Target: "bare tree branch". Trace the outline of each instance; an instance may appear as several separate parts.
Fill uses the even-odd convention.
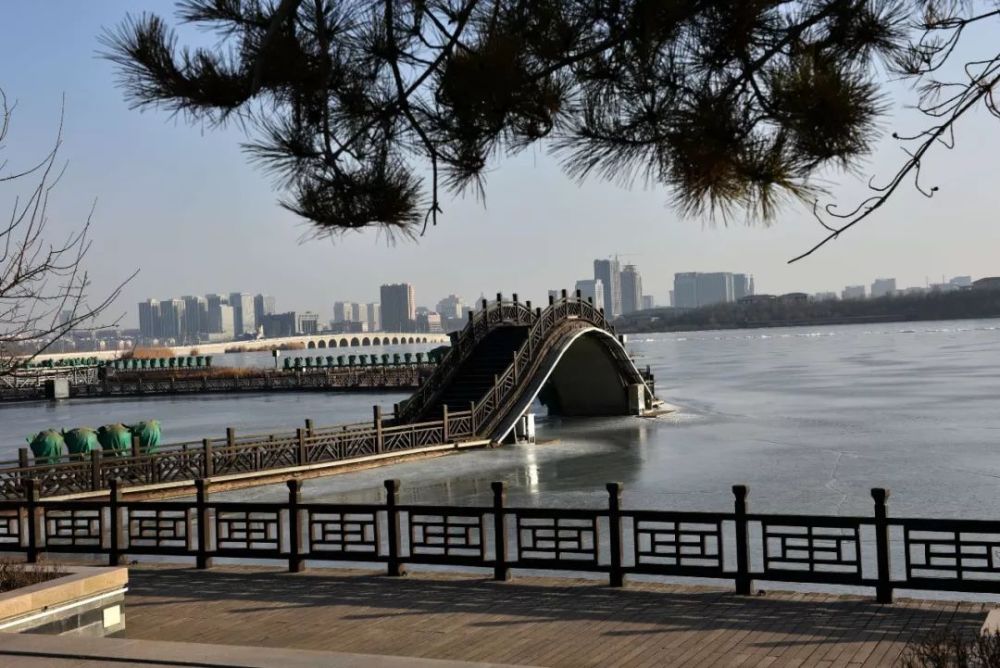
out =
[[[96,318],[105,312],[136,272],[119,284],[108,294],[95,302],[89,299],[91,283],[83,262],[91,246],[89,235],[96,203],[92,206],[82,226],[59,241],[49,240],[47,233],[49,199],[67,166],[56,161],[61,144],[65,104],[64,102],[53,147],[44,159],[32,168],[0,177],[0,186],[14,190],[30,176],[36,176],[26,195],[14,194],[9,220],[0,230],[2,249],[0,256],[0,376],[14,374],[74,329],[97,327]],[[11,125],[13,107],[0,89],[0,151]]]

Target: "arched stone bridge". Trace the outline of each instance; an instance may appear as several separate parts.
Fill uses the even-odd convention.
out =
[[[396,424],[418,423],[439,418],[445,411],[471,411],[474,432],[493,441],[503,441],[537,396],[553,415],[582,416],[641,414],[652,409],[657,402],[642,373],[636,368],[604,314],[588,301],[564,293],[561,299],[550,298],[548,308],[532,308],[531,302],[504,301],[498,293],[496,302],[483,302],[481,311],[473,312],[464,330],[453,335],[452,347],[425,384],[398,409]]]

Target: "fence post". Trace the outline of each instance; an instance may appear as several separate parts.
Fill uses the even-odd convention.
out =
[[[306,445],[305,441],[306,433],[302,428],[296,428],[297,454],[296,456],[298,465],[302,466],[306,464],[307,459],[306,450]]]
[[[19,448],[18,453],[19,468],[28,468],[30,464],[28,452],[28,448]]]
[[[214,474],[213,448],[210,439],[205,438],[202,440],[203,456],[204,461],[203,464],[203,474],[204,478],[211,478]]]
[[[622,559],[623,555],[622,540],[621,505],[622,483],[613,482],[606,485],[609,498],[609,509],[610,559],[609,584],[613,587],[622,587],[624,583],[624,574],[622,568]]]
[[[109,519],[110,523],[109,530],[109,566],[118,566],[122,564],[121,543],[121,513],[122,493],[120,487],[120,482],[117,478],[109,480]]]
[[[383,435],[382,414],[381,408],[378,404],[373,407],[373,420],[375,432],[375,454],[383,453],[384,441]]]
[[[140,437],[133,433],[131,443],[131,454],[133,458],[137,458],[141,456],[142,452],[141,447]]]
[[[226,427],[226,435],[227,447],[232,448],[235,444],[236,438],[235,433],[235,429],[232,427]]]
[[[734,485],[732,489],[735,499],[735,524],[737,564],[737,573],[735,579],[736,593],[740,595],[752,595],[753,585],[749,568],[749,543],[747,513],[748,509],[747,498],[749,488],[745,485]]]
[[[449,419],[448,408],[447,404],[442,404],[442,443],[448,443],[449,439]]]
[[[510,569],[508,563],[507,537],[504,505],[505,507],[506,487],[505,482],[492,482],[491,486],[493,493],[493,526],[495,555],[494,566],[494,579],[498,581],[507,581],[511,579]]]
[[[97,491],[102,488],[101,469],[102,451],[99,449],[91,451],[91,487],[92,491]]]
[[[401,531],[398,507],[400,482],[397,478],[384,481],[386,492],[386,506],[388,525],[388,550],[387,575],[392,576],[402,576],[406,574],[405,568],[400,559]]]
[[[889,530],[887,515],[887,500],[889,496],[889,490],[884,488],[873,488],[870,493],[874,501],[875,517],[875,524],[877,559],[877,574],[876,597],[878,603],[888,604],[893,602],[893,589],[890,579]]]
[[[198,545],[196,556],[196,568],[201,569],[207,569],[212,567],[212,558],[210,557],[209,540],[210,533],[209,528],[208,489],[207,481],[203,479],[195,480],[196,490],[196,501]]]
[[[314,424],[312,419],[305,419],[305,427],[306,433],[308,437],[313,437],[313,430]]]
[[[38,541],[38,510],[37,506],[39,498],[39,493],[35,479],[30,478],[24,481],[25,495],[27,503],[27,536],[28,540],[26,552],[26,561],[29,563],[36,563],[38,559],[39,548]]]
[[[288,570],[292,573],[303,572],[303,559],[301,555],[301,530],[300,521],[301,481],[297,479],[287,480],[287,486],[289,491],[288,504],[289,532],[289,553]]]
[[[477,428],[475,415],[476,407],[476,402],[471,400],[470,405],[470,422],[471,436],[475,437],[477,433]]]

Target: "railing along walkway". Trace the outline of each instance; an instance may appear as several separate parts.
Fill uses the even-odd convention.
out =
[[[198,480],[195,501],[125,501],[115,479],[108,500],[43,501],[33,480],[26,481],[28,500],[0,502],[0,552],[23,552],[30,563],[44,554],[74,553],[106,555],[110,564],[121,564],[127,555],[157,555],[193,558],[198,568],[209,568],[214,557],[284,561],[292,572],[301,570],[306,561],[383,563],[389,575],[402,575],[407,563],[488,568],[497,580],[509,580],[512,568],[604,573],[611,586],[622,586],[629,574],[707,578],[733,581],[737,594],[752,594],[755,580],[874,587],[878,602],[891,603],[894,589],[941,590],[1000,594],[1000,521],[899,518],[888,517],[886,489],[873,488],[874,514],[861,517],[749,513],[746,486],[733,486],[734,506],[732,512],[684,512],[622,509],[622,484],[608,483],[608,505],[603,508],[515,508],[506,504],[504,483],[495,482],[490,506],[409,505],[399,503],[399,481],[387,480],[385,504],[338,504],[302,502],[300,480],[288,480],[289,496],[285,503],[214,501],[205,480]]]
[[[23,499],[29,481],[42,497],[108,490],[115,479],[127,486],[134,486],[186,481],[225,475],[244,474],[342,461],[389,453],[401,453],[426,447],[475,440],[477,432],[470,412],[444,412],[439,420],[400,425],[384,420],[380,408],[375,405],[371,422],[313,428],[311,419],[306,421],[306,427],[287,433],[238,435],[234,429],[228,427],[225,437],[164,445],[154,454],[143,454],[136,436],[130,453],[121,457],[94,450],[85,458],[65,454],[56,461],[30,463],[27,449],[21,449],[18,462],[0,462],[0,499]]]

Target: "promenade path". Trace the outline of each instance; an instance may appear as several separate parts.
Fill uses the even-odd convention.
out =
[[[419,573],[396,579],[361,571],[319,570],[295,575],[257,567],[218,566],[210,571],[142,565],[131,568],[126,614],[128,638],[291,648],[540,666],[858,666],[893,665],[910,640],[947,625],[976,633],[985,619],[989,604],[904,600],[886,607],[866,598],[814,593],[769,592],[764,596],[743,599],[725,590],[632,581],[625,589],[611,589],[595,581],[523,577],[504,584],[465,574]]]

